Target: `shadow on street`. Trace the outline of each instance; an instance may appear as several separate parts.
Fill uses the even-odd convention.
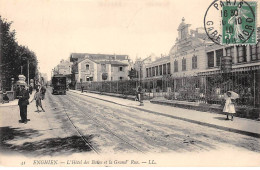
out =
[[[65,155],[69,155],[74,153],[87,152],[91,151],[91,148],[85,144],[81,137],[77,136],[73,136],[62,138],[50,138],[42,140],[40,140],[32,142],[24,142],[24,143],[20,145],[12,144],[16,141],[34,138],[42,135],[39,131],[31,129],[29,129],[11,128],[7,126],[8,127],[0,127],[0,140],[1,138],[0,147],[0,151],[3,153],[19,153],[27,155],[36,156],[50,156]],[[85,136],[85,139],[90,142],[93,137],[92,135],[88,136]]]
[[[222,120],[226,121],[226,116],[222,116],[224,117],[214,117],[214,119]]]

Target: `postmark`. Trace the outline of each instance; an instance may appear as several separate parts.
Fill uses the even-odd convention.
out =
[[[220,0],[216,0],[211,3],[206,12],[204,18],[204,27],[207,34],[210,39],[217,44],[222,45],[240,45],[257,44],[256,24],[257,25],[256,21],[257,2],[240,0],[241,1],[233,0],[235,1],[226,0],[224,1]]]

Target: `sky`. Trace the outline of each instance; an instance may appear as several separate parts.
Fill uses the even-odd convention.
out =
[[[144,58],[154,53],[157,56],[164,55],[168,55],[171,48],[173,46],[178,35],[177,29],[183,17],[185,18],[185,22],[191,24],[191,28],[203,27],[203,21],[205,13],[211,2],[210,0],[189,0],[187,1],[179,0],[86,0],[0,0],[0,15],[9,21],[13,21],[12,29],[16,30],[16,36],[18,44],[27,46],[31,50],[35,52],[39,63],[40,72],[46,73],[50,79],[52,69],[59,64],[61,59],[68,59],[71,53],[89,53],[112,54],[123,54],[128,55],[133,60],[137,57]]]

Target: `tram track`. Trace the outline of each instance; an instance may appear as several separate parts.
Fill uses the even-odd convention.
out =
[[[70,122],[79,135],[86,144],[94,151],[98,154],[100,154],[100,152],[91,144],[85,139],[83,134],[80,130],[75,124],[71,118],[73,117],[68,113],[69,108],[68,110],[68,106],[70,109],[76,107],[78,112],[84,115],[85,119],[93,121],[95,125],[102,128],[111,135],[115,137],[135,150],[143,154],[146,154],[143,151],[129,142],[121,136],[117,134],[110,129],[103,123],[105,122],[101,122],[92,116],[86,113],[87,112],[79,107],[78,108],[79,103],[75,104],[76,102],[80,102],[81,101],[77,98],[73,96],[69,96],[72,98],[67,98],[67,95],[65,100],[64,96],[57,96],[58,101],[59,99],[59,104],[63,106],[62,107],[67,118]],[[54,99],[50,99],[51,103],[54,103],[53,100]],[[55,97],[53,96],[54,97],[49,97],[51,98]],[[66,101],[67,100],[69,101]]]
[[[94,122],[97,126],[101,127],[105,130],[110,134],[113,136],[114,136],[120,140],[121,141],[133,148],[137,151],[142,153],[145,154],[143,151],[135,146],[119,135],[115,133],[110,129],[106,126],[104,122],[101,123],[100,121],[96,119],[92,116],[91,116],[84,111],[84,110],[79,107],[78,110],[79,108],[80,113],[81,113],[88,118]],[[70,104],[72,104],[72,102],[76,102],[74,101],[76,100],[71,100]],[[60,96],[58,96],[62,99],[60,100],[63,100]],[[75,99],[75,97],[73,98]]]
[[[88,146],[93,151],[97,154],[100,155],[100,152],[89,142],[88,141],[85,136],[75,125],[68,114],[67,110],[64,106],[64,104],[62,107],[67,117],[67,119],[73,127],[81,139],[82,139],[86,146]],[[57,108],[56,104],[55,106],[56,102],[54,102],[53,97],[54,96],[49,96],[52,94],[48,92],[49,94],[48,93],[50,104],[53,106],[51,107],[55,107]]]

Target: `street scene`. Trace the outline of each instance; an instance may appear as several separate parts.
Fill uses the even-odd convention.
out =
[[[195,3],[187,4],[175,0],[169,1],[148,0],[143,2],[122,1],[118,0],[108,1],[61,1],[57,2],[37,1],[10,1],[0,0],[1,51],[0,62],[0,156],[0,166],[33,167],[47,166],[62,167],[132,167],[207,166],[220,167],[259,166],[260,150],[260,28],[256,10],[259,4],[256,0],[230,4],[229,2],[199,0]],[[23,17],[33,13],[36,15],[23,20]],[[19,15],[13,17],[12,12],[16,10]],[[186,13],[196,8],[196,12],[192,14]],[[220,29],[213,24],[221,22]],[[165,18],[172,16],[171,23]],[[28,6],[35,7],[25,12]],[[177,9],[183,6],[183,12]],[[150,29],[152,25],[155,30]]]

